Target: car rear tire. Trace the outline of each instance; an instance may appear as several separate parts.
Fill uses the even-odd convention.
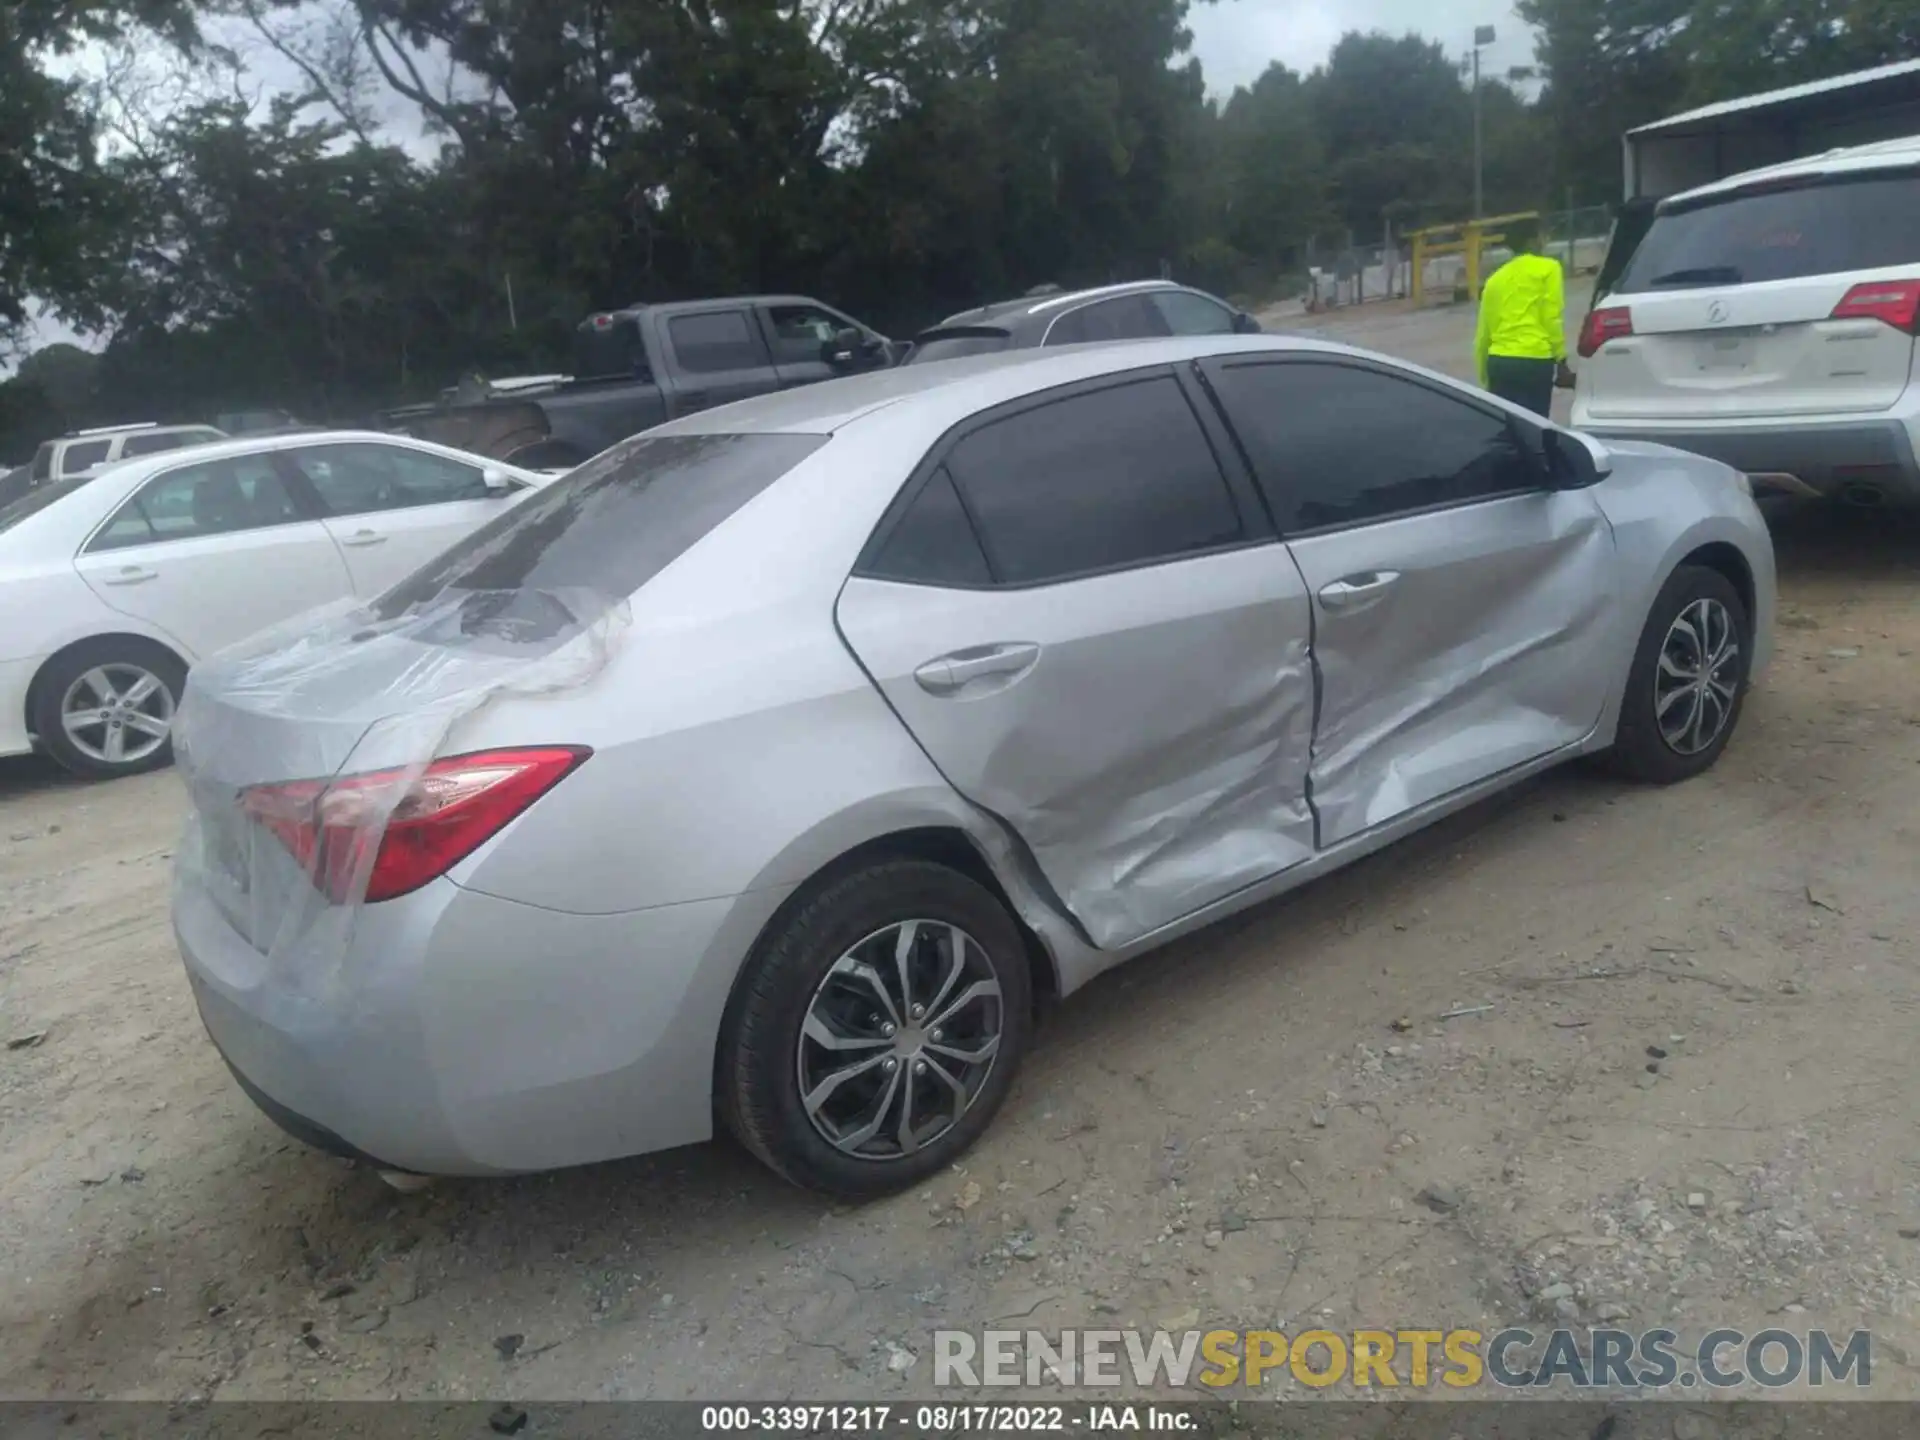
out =
[[[742,974],[723,1036],[717,1071],[718,1104],[726,1125],[757,1158],[798,1186],[860,1201],[911,1186],[950,1164],[984,1131],[1004,1099],[1029,1042],[1032,1018],[1031,977],[1022,933],[996,897],[972,880],[938,863],[897,859],[842,875],[804,900],[761,941]]]
[[[1741,596],[1726,576],[1706,567],[1682,565],[1667,579],[1651,608],[1631,666],[1614,745],[1605,757],[1611,770],[1629,779],[1669,785],[1701,774],[1716,762],[1735,730],[1746,694],[1751,656],[1751,621]]]
[[[39,745],[68,772],[88,778],[116,778],[161,768],[173,760],[171,728],[185,684],[186,665],[162,646],[132,636],[88,641],[52,658],[35,679],[29,702],[29,717]]]

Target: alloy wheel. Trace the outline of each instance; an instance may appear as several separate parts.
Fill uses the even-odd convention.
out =
[[[980,1094],[997,1056],[1005,1023],[1001,987],[981,945],[959,927],[939,920],[915,919],[895,923],[859,941],[836,960],[819,983],[803,1018],[795,1062],[802,1107],[815,1130],[839,1151],[863,1160],[895,1160],[914,1154],[957,1124]]]
[[[1661,648],[1654,681],[1654,702],[1657,724],[1664,743],[1677,754],[1688,757],[1703,752],[1719,739],[1732,718],[1740,680],[1740,634],[1728,607],[1715,598],[1699,598],[1685,606],[1671,624]]]
[[[166,744],[174,717],[175,699],[164,681],[142,665],[129,662],[112,662],[87,669],[69,685],[61,701],[60,720],[66,739],[84,756],[107,765],[119,766],[145,761]]]

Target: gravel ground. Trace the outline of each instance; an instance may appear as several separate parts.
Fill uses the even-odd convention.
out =
[[[393,1193],[369,1173],[291,1144],[246,1103],[201,1034],[166,925],[166,871],[183,804],[174,775],[74,786],[33,761],[0,763],[0,1397],[279,1398],[925,1397],[935,1326],[1499,1326],[1529,1319],[1675,1328],[1873,1327],[1876,1397],[1914,1397],[1920,1208],[1915,847],[1920,801],[1920,529],[1829,513],[1782,520],[1780,653],[1718,769],[1675,790],[1632,789],[1578,770],[1551,775],[1300,893],[1105,977],[1051,1019],[1000,1121],[963,1167],[920,1191],[860,1209],[838,1208],[779,1185],[727,1144],[540,1177]],[[1457,314],[1406,318],[1399,349],[1429,359],[1463,323]]]

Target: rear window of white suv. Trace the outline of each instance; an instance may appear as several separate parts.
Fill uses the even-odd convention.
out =
[[[1615,289],[1620,293],[1737,285],[1920,264],[1920,172],[1902,171],[1848,179],[1814,177],[1725,193],[1661,208]]]

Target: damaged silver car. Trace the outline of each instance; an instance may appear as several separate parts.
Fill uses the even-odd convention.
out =
[[[1774,557],[1744,476],[1719,463],[1646,444],[1599,445],[1426,371],[1303,338],[1212,336],[982,357],[811,386],[694,416],[622,443],[479,531],[373,604],[307,620],[195,670],[175,730],[194,815],[176,863],[175,929],[209,1034],[260,1108],[311,1144],[410,1173],[494,1174],[565,1166],[704,1140],[719,1123],[791,1181],[852,1198],[910,1185],[952,1161],[991,1122],[1029,1045],[1036,996],[1069,994],[1104,969],[1292,888],[1543,769],[1590,754],[1643,781],[1684,781],[1718,759],[1771,645]]]

